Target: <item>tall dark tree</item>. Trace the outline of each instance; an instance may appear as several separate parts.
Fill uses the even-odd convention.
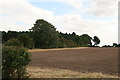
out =
[[[13,38],[17,38],[17,37],[19,33],[16,31],[8,31],[7,36],[7,38],[8,40]]]
[[[52,48],[57,47],[59,36],[58,32],[57,32],[55,27],[50,23],[42,19],[40,19],[36,21],[34,25],[35,26],[31,28],[33,29],[30,29],[33,34],[33,38],[35,45],[36,48]]]
[[[113,43],[113,47],[117,47],[119,45],[117,43]]]
[[[96,36],[95,35],[93,39],[94,43],[94,46],[100,44],[100,39]]]
[[[76,36],[76,33],[74,32],[73,31],[72,36]]]
[[[4,31],[2,31],[2,41],[3,43],[7,41],[7,33]]]
[[[84,34],[80,36],[82,40],[81,44],[82,43],[81,47],[82,46],[92,46],[92,41],[91,43],[92,38],[87,34]]]

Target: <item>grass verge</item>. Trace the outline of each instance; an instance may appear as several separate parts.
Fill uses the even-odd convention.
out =
[[[45,51],[58,50],[62,50],[75,49],[85,49],[90,47],[77,47],[75,48],[60,48],[48,49],[33,49],[27,50],[30,52],[41,51]]]
[[[29,76],[31,77],[29,78],[119,78],[116,76],[107,74],[97,73],[83,73],[75,71],[64,69],[56,69],[52,68],[50,69],[46,68],[32,67],[27,67],[27,71]]]

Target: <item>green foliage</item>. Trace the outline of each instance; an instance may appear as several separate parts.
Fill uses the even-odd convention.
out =
[[[82,40],[81,39],[82,43],[81,41],[81,46],[86,46],[84,47],[91,46],[92,46],[91,40],[93,39],[87,34],[84,34],[80,36]]]
[[[25,69],[26,65],[30,62],[30,55],[24,48],[8,46],[6,47],[5,45],[2,49],[2,57],[3,55],[2,60],[3,58],[2,63],[3,67],[2,68],[2,72],[3,78],[23,78],[27,77],[26,74],[26,70]]]
[[[13,38],[17,38],[17,37],[19,33],[16,31],[8,31],[7,35],[6,35],[8,40],[12,39]]]
[[[39,21],[38,19],[34,25],[34,27],[32,27],[31,32],[33,32],[33,38],[35,45],[36,48],[52,48],[57,47],[59,37],[58,36],[58,32],[57,32],[55,27],[53,25],[42,19],[39,19]]]
[[[117,43],[113,43],[113,47],[117,47],[119,45]]]
[[[93,40],[95,44],[93,45],[98,45],[100,43],[100,39],[96,36],[95,35]]]
[[[60,33],[59,39],[60,37],[60,42],[64,45],[66,46],[64,47],[83,47],[92,46],[91,40],[93,39],[89,36],[90,35],[84,34],[80,36],[76,35],[76,33],[74,32],[71,34],[69,34],[65,33],[65,34],[60,32],[59,35]]]
[[[39,19],[35,22],[34,27],[31,28],[30,31],[20,31],[22,32],[10,31],[6,32],[2,31],[3,43],[5,42],[5,44],[9,46],[10,45],[14,46],[15,45],[19,44],[19,43],[17,40],[15,43],[15,40],[11,41],[12,37],[13,38],[17,39],[22,43],[18,46],[22,45],[27,48],[52,48],[56,48],[61,47],[59,48],[70,47],[87,47],[96,46],[100,43],[100,39],[96,36],[95,35],[93,39],[87,34],[78,35],[74,32],[67,34],[69,33],[64,33],[56,31],[56,28],[50,23],[42,19]],[[92,44],[91,40],[93,40],[95,44],[93,45]],[[7,44],[6,42],[7,40]]]
[[[4,43],[5,46],[17,46],[21,47],[22,45],[22,43],[17,39],[13,38]]]
[[[34,47],[33,39],[31,38],[30,37],[28,34],[24,33],[18,35],[18,40],[22,42],[24,47],[29,48],[30,48],[30,49]]]
[[[2,42],[8,41],[7,40],[7,33],[4,31],[2,31]]]
[[[65,38],[60,38],[59,42],[60,40],[59,47],[62,48],[67,48],[68,46],[68,48],[72,47],[76,47],[77,46],[76,42],[75,42],[71,40],[69,40]]]

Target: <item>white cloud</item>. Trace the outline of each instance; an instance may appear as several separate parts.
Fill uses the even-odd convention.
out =
[[[91,5],[90,9],[89,7],[87,11],[95,16],[103,17],[108,16],[108,17],[111,16],[117,16],[118,8],[118,1],[120,0],[89,0],[89,1]]]
[[[93,37],[93,36],[97,36],[99,37],[101,41],[101,45],[106,44],[112,44],[114,42],[119,42],[117,41],[118,39],[118,33],[117,29],[118,31],[117,22],[118,24],[117,20],[110,20],[112,21],[106,20],[88,20],[82,19],[80,15],[71,14],[69,15],[58,16],[55,18],[56,24],[60,24],[58,28],[59,30],[65,33],[66,32],[72,33],[73,31],[80,35],[83,34],[88,34]]]
[[[0,15],[3,15],[1,16],[0,17],[2,19],[1,21],[2,25],[1,23],[0,25],[2,28],[2,30],[6,30],[10,29],[14,30],[15,29],[15,26],[20,26],[20,25],[17,25],[17,23],[21,23],[26,24],[28,25],[21,25],[22,26],[18,28],[19,27],[16,27],[16,28],[18,31],[21,30],[28,30],[30,27],[31,29],[31,27],[36,20],[36,19],[40,19],[42,18],[48,20],[46,21],[51,21],[53,16],[53,12],[39,8],[38,8],[34,6],[27,2],[29,1],[25,0],[11,0],[13,1],[7,0],[1,0],[0,3]]]
[[[82,8],[83,6],[82,1],[84,0],[64,0],[64,4],[65,3],[74,7],[75,8]]]
[[[83,34],[88,34],[93,37],[95,35],[99,37],[101,41],[101,45],[104,44],[109,44],[115,42],[117,42],[118,34],[117,30],[118,30],[117,18],[116,20],[99,20],[99,17],[98,20],[92,20],[94,19],[89,20],[83,19],[81,15],[79,14],[69,14],[58,16],[54,16],[54,13],[51,11],[46,10],[44,9],[38,8],[29,3],[27,0],[16,0],[12,1],[8,0],[0,0],[0,20],[1,24],[0,25],[0,29],[5,31],[10,30],[15,30],[19,31],[23,30],[27,30],[31,28],[36,20],[42,18],[48,21],[48,22],[52,22],[56,26],[59,31],[66,32],[70,32],[70,33],[74,31],[75,32],[80,35]],[[92,7],[88,8],[90,13],[96,16],[102,16],[107,17],[116,16],[117,12],[116,5],[113,4],[115,3],[110,2],[106,2],[110,4],[107,4],[104,2],[99,1],[94,4],[91,2],[95,2],[91,0],[90,1],[91,3],[89,4],[92,4]],[[70,0],[72,1],[67,0],[65,3],[70,5],[76,8],[82,8],[83,6],[82,2],[80,0],[80,3],[77,3],[77,0]],[[96,1],[98,0],[94,0]]]

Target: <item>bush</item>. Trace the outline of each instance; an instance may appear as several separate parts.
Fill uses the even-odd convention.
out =
[[[22,45],[22,43],[17,39],[13,38],[4,43],[5,46],[16,46],[21,47]]]
[[[3,78],[26,78],[27,76],[26,69],[26,65],[30,62],[31,58],[30,60],[30,55],[24,48],[8,46],[6,47],[5,45],[2,49],[2,56],[3,54],[2,60],[3,58],[2,63],[3,67],[2,68],[2,74]]]

